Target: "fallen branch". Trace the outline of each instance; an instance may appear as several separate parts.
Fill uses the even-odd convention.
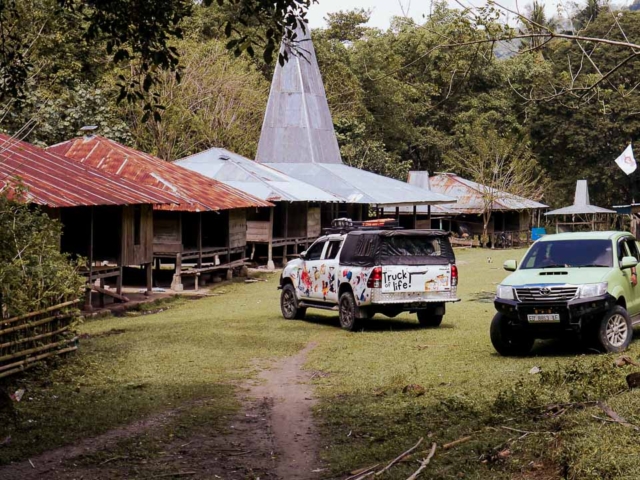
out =
[[[443,445],[442,448],[445,450],[447,450],[462,443],[466,442],[471,439],[472,439],[472,436],[465,436],[449,443]]]
[[[360,477],[364,474],[372,472],[379,466],[379,464],[375,464],[375,465],[368,467],[358,469],[351,472],[350,471],[351,476],[348,477],[344,480],[354,480],[359,477]]]
[[[547,431],[530,431],[522,430],[505,426],[501,426],[501,428],[507,430],[523,434],[550,434],[555,435],[555,432]]]
[[[423,439],[423,437],[421,437],[417,443],[412,447],[408,450],[397,457],[389,463],[386,467],[379,471],[375,473],[376,477],[381,475],[388,470],[394,465],[397,463],[416,449],[422,443]]]
[[[637,426],[630,423],[625,419],[618,414],[613,410],[609,406],[602,402],[598,402],[597,404],[600,409],[610,418],[615,422],[627,427],[632,428],[637,431],[639,431],[640,427]]]
[[[406,480],[415,480],[420,474],[427,466],[434,455],[437,447],[436,443],[433,443],[432,446],[431,450],[427,458],[426,458],[421,462],[420,467]]]

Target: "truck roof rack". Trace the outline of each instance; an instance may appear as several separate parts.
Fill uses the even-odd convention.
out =
[[[375,219],[363,221],[357,221],[347,218],[340,218],[332,220],[332,226],[324,229],[324,234],[339,234],[346,233],[357,230],[402,230],[403,228],[399,226],[399,222],[394,219]]]

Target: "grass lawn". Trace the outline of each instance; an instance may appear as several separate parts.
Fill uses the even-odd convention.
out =
[[[0,463],[26,458],[42,451],[99,433],[147,415],[205,399],[179,416],[174,427],[184,434],[204,421],[214,424],[238,407],[232,394],[238,381],[254,374],[255,366],[294,353],[311,341],[318,344],[309,357],[307,368],[328,373],[315,380],[320,401],[315,414],[323,434],[323,455],[336,475],[392,459],[424,437],[420,452],[436,442],[440,447],[428,468],[430,478],[640,478],[640,446],[634,429],[592,418],[606,415],[589,401],[604,400],[629,422],[640,424],[640,395],[625,390],[624,376],[635,367],[614,368],[612,356],[587,354],[564,342],[547,342],[536,346],[533,356],[520,359],[499,357],[491,346],[488,333],[493,311],[491,300],[496,285],[507,275],[500,266],[506,258],[521,258],[523,251],[458,250],[461,303],[449,306],[441,328],[421,330],[412,314],[390,319],[381,316],[365,324],[363,332],[350,333],[340,330],[334,312],[309,312],[307,321],[285,321],[279,314],[277,275],[267,276],[268,282],[227,284],[214,291],[220,295],[200,300],[181,300],[166,311],[153,315],[93,320],[80,326],[83,341],[78,355],[44,377],[33,374],[19,381],[28,391],[19,406],[20,430],[5,429],[12,435],[12,443],[0,449]],[[384,478],[406,479],[417,466],[412,460],[395,467]],[[469,435],[471,439],[449,450],[440,449],[443,444]],[[408,384],[424,387],[424,395],[402,391]],[[634,342],[628,355],[638,358],[640,342]],[[542,373],[530,374],[531,367],[539,367]]]

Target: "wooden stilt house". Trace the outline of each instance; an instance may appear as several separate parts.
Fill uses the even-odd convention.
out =
[[[153,231],[153,206],[177,204],[179,199],[172,193],[141,185],[86,165],[82,165],[54,153],[4,135],[0,135],[0,190],[14,195],[18,188],[27,189],[23,201],[41,206],[52,218],[59,219],[63,226],[63,234],[60,242],[61,250],[72,255],[85,257],[88,261],[86,269],[82,272],[87,278],[86,308],[92,308],[92,293],[97,293],[103,306],[105,294],[121,301],[128,300],[122,293],[123,266],[145,266],[147,279],[146,284],[147,292],[152,289]],[[115,283],[115,290],[107,289],[107,282]]]
[[[176,266],[172,289],[179,291],[183,289],[182,276],[193,275],[197,279],[200,274],[221,270],[228,271],[244,263],[247,239],[247,222],[246,213],[248,208],[271,207],[272,204],[174,164],[102,137],[92,135],[77,138],[52,146],[48,150],[68,157],[82,164],[92,166],[135,182],[163,190],[179,198],[179,204],[155,206],[153,213],[153,256],[159,268],[163,262]]]
[[[281,251],[284,264],[289,254],[299,254],[301,248],[306,249],[321,233],[321,206],[331,208],[341,201],[338,197],[276,171],[225,149],[213,148],[174,162],[183,167],[224,183],[232,187],[274,204],[274,207],[252,209],[247,212],[247,242],[251,245],[251,259],[259,260],[258,256],[265,253],[268,267],[274,269],[273,252],[276,247]],[[260,251],[262,246],[266,247],[266,252]]]

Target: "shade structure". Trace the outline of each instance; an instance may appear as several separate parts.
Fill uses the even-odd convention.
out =
[[[577,180],[576,189],[574,197],[574,204],[570,206],[550,211],[544,214],[548,216],[561,215],[580,215],[603,214],[616,214],[616,211],[592,205],[590,203],[587,180]]]
[[[339,202],[343,200],[335,195],[298,180],[274,169],[222,148],[212,148],[207,150],[176,161],[175,164],[226,184],[232,187],[264,200],[274,202],[278,201],[301,202]]]

